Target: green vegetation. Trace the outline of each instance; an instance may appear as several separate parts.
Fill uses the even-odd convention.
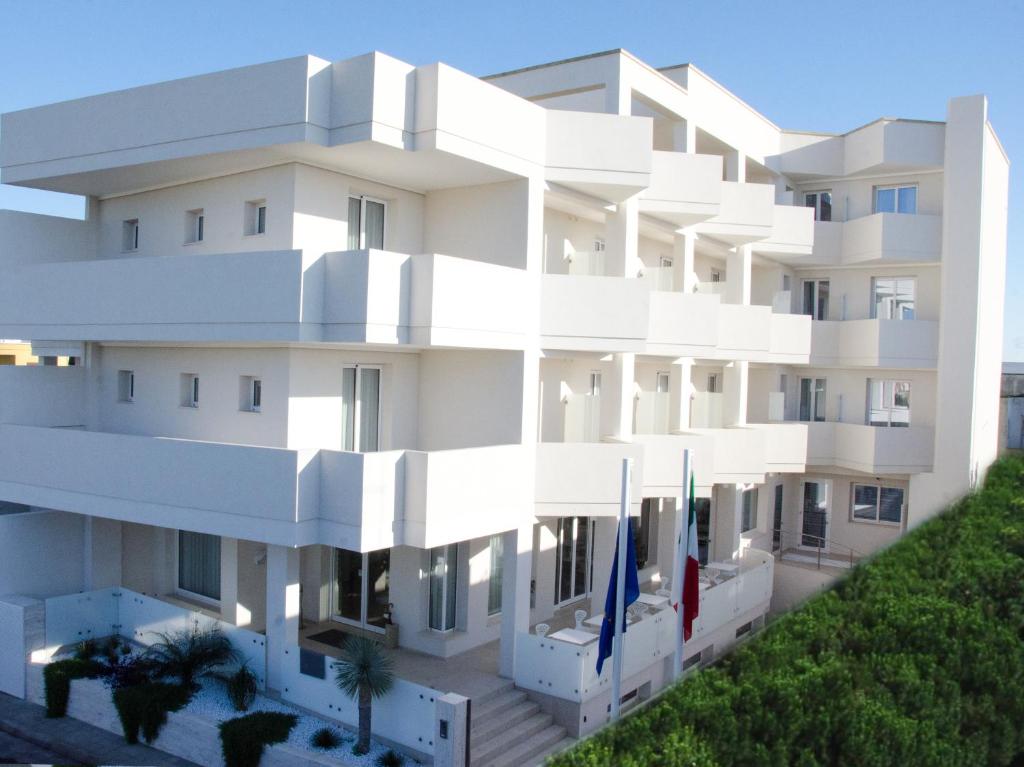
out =
[[[217,667],[237,661],[238,654],[225,634],[217,627],[201,629],[196,626],[189,630],[180,631],[169,634],[157,633],[160,641],[153,644],[147,649],[144,657],[158,668],[162,676],[175,677],[186,687],[193,687],[195,678]]]
[[[372,699],[382,697],[390,690],[394,682],[393,663],[381,644],[369,638],[356,636],[350,636],[342,649],[341,659],[333,665],[336,671],[335,682],[347,696],[358,699],[358,739],[352,751],[356,756],[368,753],[370,745]]]
[[[112,697],[121,722],[125,740],[129,743],[138,743],[140,729],[146,742],[151,743],[157,738],[160,728],[166,723],[168,713],[182,709],[189,701],[192,693],[190,689],[178,684],[171,684],[163,682],[150,681],[137,685],[113,689]]]
[[[549,762],[552,767],[638,767],[642,765],[766,765],[955,766],[1024,764],[1024,624],[1024,459],[1013,457],[994,465],[981,491],[966,498],[851,573],[834,588],[772,624],[760,636],[717,664],[676,685],[648,706]]]
[[[397,752],[391,749],[379,755],[376,760],[376,767],[404,767],[405,761],[405,757]]]
[[[317,730],[311,737],[310,743],[313,747],[323,750],[331,750],[336,748],[346,741],[339,734],[334,728],[324,727]]]
[[[258,767],[265,745],[284,742],[297,721],[297,716],[273,712],[257,712],[224,722],[219,725],[223,756],[226,767]]]
[[[245,712],[251,706],[258,692],[259,684],[255,674],[243,663],[235,673],[228,677],[226,681],[226,691],[231,702],[236,711]]]
[[[93,678],[102,674],[102,665],[88,657],[76,657],[69,659],[56,661],[47,665],[43,671],[45,700],[46,704],[46,716],[50,718],[60,718],[65,716],[70,696],[71,680],[85,678]]]

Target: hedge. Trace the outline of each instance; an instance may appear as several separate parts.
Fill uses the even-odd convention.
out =
[[[778,765],[939,766],[1024,764],[1024,616],[1024,460],[1011,456],[992,466],[982,491],[968,496],[856,569],[835,587],[771,624],[759,636],[715,665],[686,678],[645,707],[547,762],[552,767],[638,767],[642,765],[747,766]]]

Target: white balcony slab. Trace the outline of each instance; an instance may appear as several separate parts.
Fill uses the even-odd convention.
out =
[[[868,319],[840,321],[811,321],[811,347],[810,364],[825,367],[833,366],[846,368],[873,367],[900,369],[933,369],[937,368],[938,344],[938,322],[922,320],[901,320]]]
[[[631,514],[636,515],[640,513],[644,475],[643,448],[641,444],[623,443],[539,443],[536,450],[536,482],[535,495],[537,516],[616,516],[619,512],[621,497],[621,465],[624,458],[633,458],[633,484],[631,490]]]
[[[772,235],[774,212],[774,189],[771,185],[748,183],[722,182],[720,208],[718,215],[711,219],[696,226],[695,231],[721,241],[731,246],[741,245],[768,238]]]
[[[640,212],[671,223],[679,227],[691,226],[719,215],[722,192],[722,160],[720,156],[676,152],[654,151],[650,185],[640,192],[639,206]]]
[[[585,277],[569,275],[543,275],[541,279],[541,316],[540,329],[543,347],[555,349],[592,349],[596,351],[642,351],[647,338],[651,295],[647,285],[641,280],[610,277]]]
[[[807,465],[812,466],[830,466],[873,474],[912,474],[932,471],[934,456],[934,428],[922,426],[898,427],[878,427],[849,423],[818,422],[808,424],[808,450]]]
[[[775,204],[773,210],[771,234],[767,238],[752,243],[753,252],[773,257],[784,256],[807,256],[812,253],[815,233],[813,209],[800,206]]]
[[[815,266],[894,265],[939,262],[941,254],[941,216],[922,214],[877,213],[843,222],[815,222],[813,250],[809,256],[781,253],[776,258],[782,262],[798,266]]]

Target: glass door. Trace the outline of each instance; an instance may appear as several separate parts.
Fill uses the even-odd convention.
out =
[[[389,609],[390,548],[364,553],[341,549],[335,549],[333,616],[335,620],[372,630],[383,631],[387,621]]]
[[[772,552],[781,550],[781,542],[783,518],[783,485],[780,484],[775,486],[774,494],[773,523]]]
[[[343,451],[374,452],[379,449],[380,415],[380,389],[381,369],[376,367],[355,366],[343,368],[342,397]]]
[[[711,499],[697,497],[694,504],[697,528],[698,559],[700,566],[706,566],[709,560],[711,527],[710,523],[711,511]]]
[[[821,481],[804,481],[803,486],[803,496],[801,530],[801,546],[816,549],[820,547],[822,551],[828,551],[828,483]]]
[[[803,298],[802,313],[808,315],[817,320],[827,320],[829,315],[829,303],[830,285],[829,280],[803,280]]]
[[[826,379],[820,378],[800,378],[799,421],[826,421]]]
[[[557,533],[558,546],[556,564],[556,604],[562,605],[583,597],[590,593],[592,550],[592,525],[588,517],[559,518]]]

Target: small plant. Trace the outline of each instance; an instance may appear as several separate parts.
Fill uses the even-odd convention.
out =
[[[344,741],[335,729],[324,727],[316,731],[312,736],[310,742],[313,747],[324,750],[329,750],[334,749],[341,745]]]
[[[130,654],[130,647],[117,636],[110,636],[103,646],[101,653],[106,662],[111,665],[118,663],[121,657]]]
[[[88,638],[79,643],[74,654],[75,659],[85,661],[90,660],[96,656],[99,652],[99,648],[96,640],[92,638]]]
[[[405,763],[405,757],[392,749],[389,750],[378,756],[376,760],[377,767],[403,767]]]
[[[43,671],[44,683],[44,691],[48,718],[59,718],[65,716],[70,696],[71,680],[85,678],[95,678],[103,672],[102,665],[91,659],[75,658],[52,662],[46,666]]]
[[[368,753],[370,747],[372,699],[384,696],[391,688],[394,682],[393,663],[379,643],[366,637],[351,636],[343,647],[341,659],[333,665],[336,671],[335,681],[340,690],[358,701],[358,738],[352,754],[361,755]]]
[[[190,630],[184,630],[170,634],[158,633],[160,641],[150,646],[145,653],[144,657],[155,665],[158,676],[178,678],[185,687],[194,688],[196,678],[219,666],[237,661],[238,655],[227,636],[217,627],[201,629],[197,626]]]
[[[265,746],[286,741],[297,720],[297,716],[275,712],[256,712],[224,722],[219,725],[225,767],[258,767]]]
[[[117,689],[137,686],[151,682],[156,669],[152,663],[146,659],[139,656],[123,655],[107,662],[103,672],[106,684],[113,689]]]
[[[227,694],[236,711],[245,712],[251,706],[257,694],[259,686],[257,678],[247,665],[243,664],[226,681]]]
[[[166,723],[168,713],[182,709],[190,700],[191,690],[185,686],[160,682],[146,682],[135,686],[116,688],[113,693],[113,700],[121,722],[125,739],[129,743],[138,743],[140,729],[145,742],[151,743],[158,737],[160,728]]]

